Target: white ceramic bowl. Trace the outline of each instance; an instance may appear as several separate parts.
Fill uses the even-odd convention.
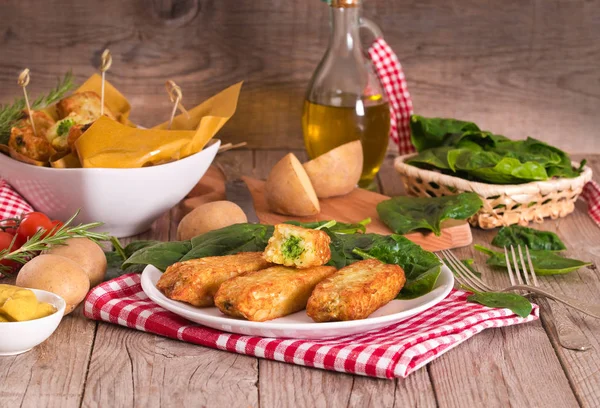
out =
[[[40,344],[51,336],[58,326],[64,314],[66,303],[63,298],[53,293],[36,289],[29,289],[34,292],[38,301],[50,303],[58,310],[51,315],[42,318],[29,321],[19,322],[0,322],[0,356],[6,356],[20,354],[25,352]]]
[[[148,229],[153,221],[175,205],[187,195],[202,177],[214,159],[220,146],[220,140],[215,140],[212,144],[200,152],[183,159],[160,165],[141,168],[88,168],[58,169],[28,165],[0,153],[0,177],[8,181],[36,210],[47,214],[50,218],[65,221],[81,208],[80,214],[76,221],[80,223],[103,222],[104,224],[99,230],[118,237],[125,237],[140,233]]]

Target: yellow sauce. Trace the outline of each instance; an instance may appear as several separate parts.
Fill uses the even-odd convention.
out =
[[[12,285],[0,284],[0,322],[15,322],[32,320],[48,316],[56,312],[56,308],[50,304],[38,301],[33,291]]]

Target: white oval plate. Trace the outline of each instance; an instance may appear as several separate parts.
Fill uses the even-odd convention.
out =
[[[399,322],[434,306],[446,297],[453,287],[454,281],[452,273],[447,267],[443,266],[433,291],[423,296],[409,300],[394,300],[375,312],[366,319],[350,321],[316,323],[306,314],[304,310],[284,317],[264,322],[254,322],[227,316],[221,313],[216,307],[200,308],[181,302],[172,300],[163,295],[156,287],[156,283],[163,272],[150,265],[144,269],[141,279],[141,284],[144,291],[149,298],[162,307],[193,322],[212,328],[228,332],[246,335],[266,337],[319,339],[350,335],[380,328]]]

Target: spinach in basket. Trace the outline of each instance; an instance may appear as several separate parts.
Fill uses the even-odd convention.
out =
[[[311,223],[294,223],[307,227],[321,227],[331,238],[331,259],[328,264],[340,268],[368,257],[374,257],[386,263],[396,263],[404,269],[407,281],[398,298],[413,298],[426,294],[433,289],[441,270],[441,263],[433,253],[424,250],[418,245],[399,235],[386,236],[360,233],[366,221],[355,224],[347,224],[331,225],[327,222]],[[211,256],[227,255],[245,251],[263,251],[273,233],[273,226],[258,224],[237,224],[200,235],[189,241],[161,242],[148,241],[138,245],[137,250],[131,253],[131,244],[119,251],[127,257],[120,268],[126,272],[138,271],[147,265],[152,265],[163,271],[175,262]],[[328,228],[324,227],[325,223],[331,226]]]
[[[431,230],[437,235],[441,235],[441,224],[444,220],[451,219],[464,220],[475,214],[484,205],[478,195],[474,193],[464,193],[456,195],[437,197],[422,197],[400,196],[383,201],[377,205],[377,211],[380,218],[392,231],[398,234],[405,234],[411,231],[421,229]]]
[[[476,124],[454,119],[430,118],[414,115],[411,118],[411,139],[419,154],[409,159],[407,163],[421,168],[438,170],[444,173],[470,180],[496,184],[517,184],[535,181],[541,181],[556,177],[575,178],[581,173],[585,161],[577,168],[573,168],[569,156],[562,150],[530,137],[525,140],[510,140],[503,136],[480,130]]]

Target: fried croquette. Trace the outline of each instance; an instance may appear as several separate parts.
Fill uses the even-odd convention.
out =
[[[78,124],[91,123],[100,117],[101,107],[101,98],[95,91],[86,91],[82,92],[76,93],[59,101],[56,105],[57,112],[60,118],[65,118],[70,115],[74,114],[82,118],[83,122]],[[110,118],[115,119],[114,115],[105,104],[104,107],[104,114]]]
[[[12,127],[8,145],[11,149],[20,154],[34,160],[46,163],[55,152],[55,151],[49,142],[46,137],[47,131],[56,123],[47,113],[40,111],[34,111],[32,114],[35,127],[35,134],[28,116],[20,120]]]
[[[317,322],[357,320],[366,318],[378,309],[396,297],[405,283],[405,277],[403,269],[399,266],[394,264],[385,264],[377,260],[369,259],[370,260],[359,261],[343,268],[317,285],[307,303],[307,315]]]
[[[263,269],[270,265],[262,256],[261,252],[246,252],[233,255],[200,258],[176,263],[167,268],[156,284],[157,288],[170,299],[181,301],[200,307],[208,307],[214,305],[213,297],[222,283],[226,280],[247,272]]]
[[[274,319],[294,313],[305,308],[308,299],[315,286],[321,281],[335,272],[337,268],[329,266],[321,266],[303,269],[297,269],[281,266],[274,266],[263,270],[249,273],[231,279],[223,283],[214,297],[215,305],[225,314],[235,317],[239,317],[258,322]]]
[[[269,240],[264,252],[264,256],[267,261],[277,264],[288,266],[294,266],[298,268],[306,268],[323,265],[329,261],[331,256],[330,247],[330,237],[326,232],[319,230],[308,229],[293,225],[287,224],[277,224],[275,227],[273,236]]]

